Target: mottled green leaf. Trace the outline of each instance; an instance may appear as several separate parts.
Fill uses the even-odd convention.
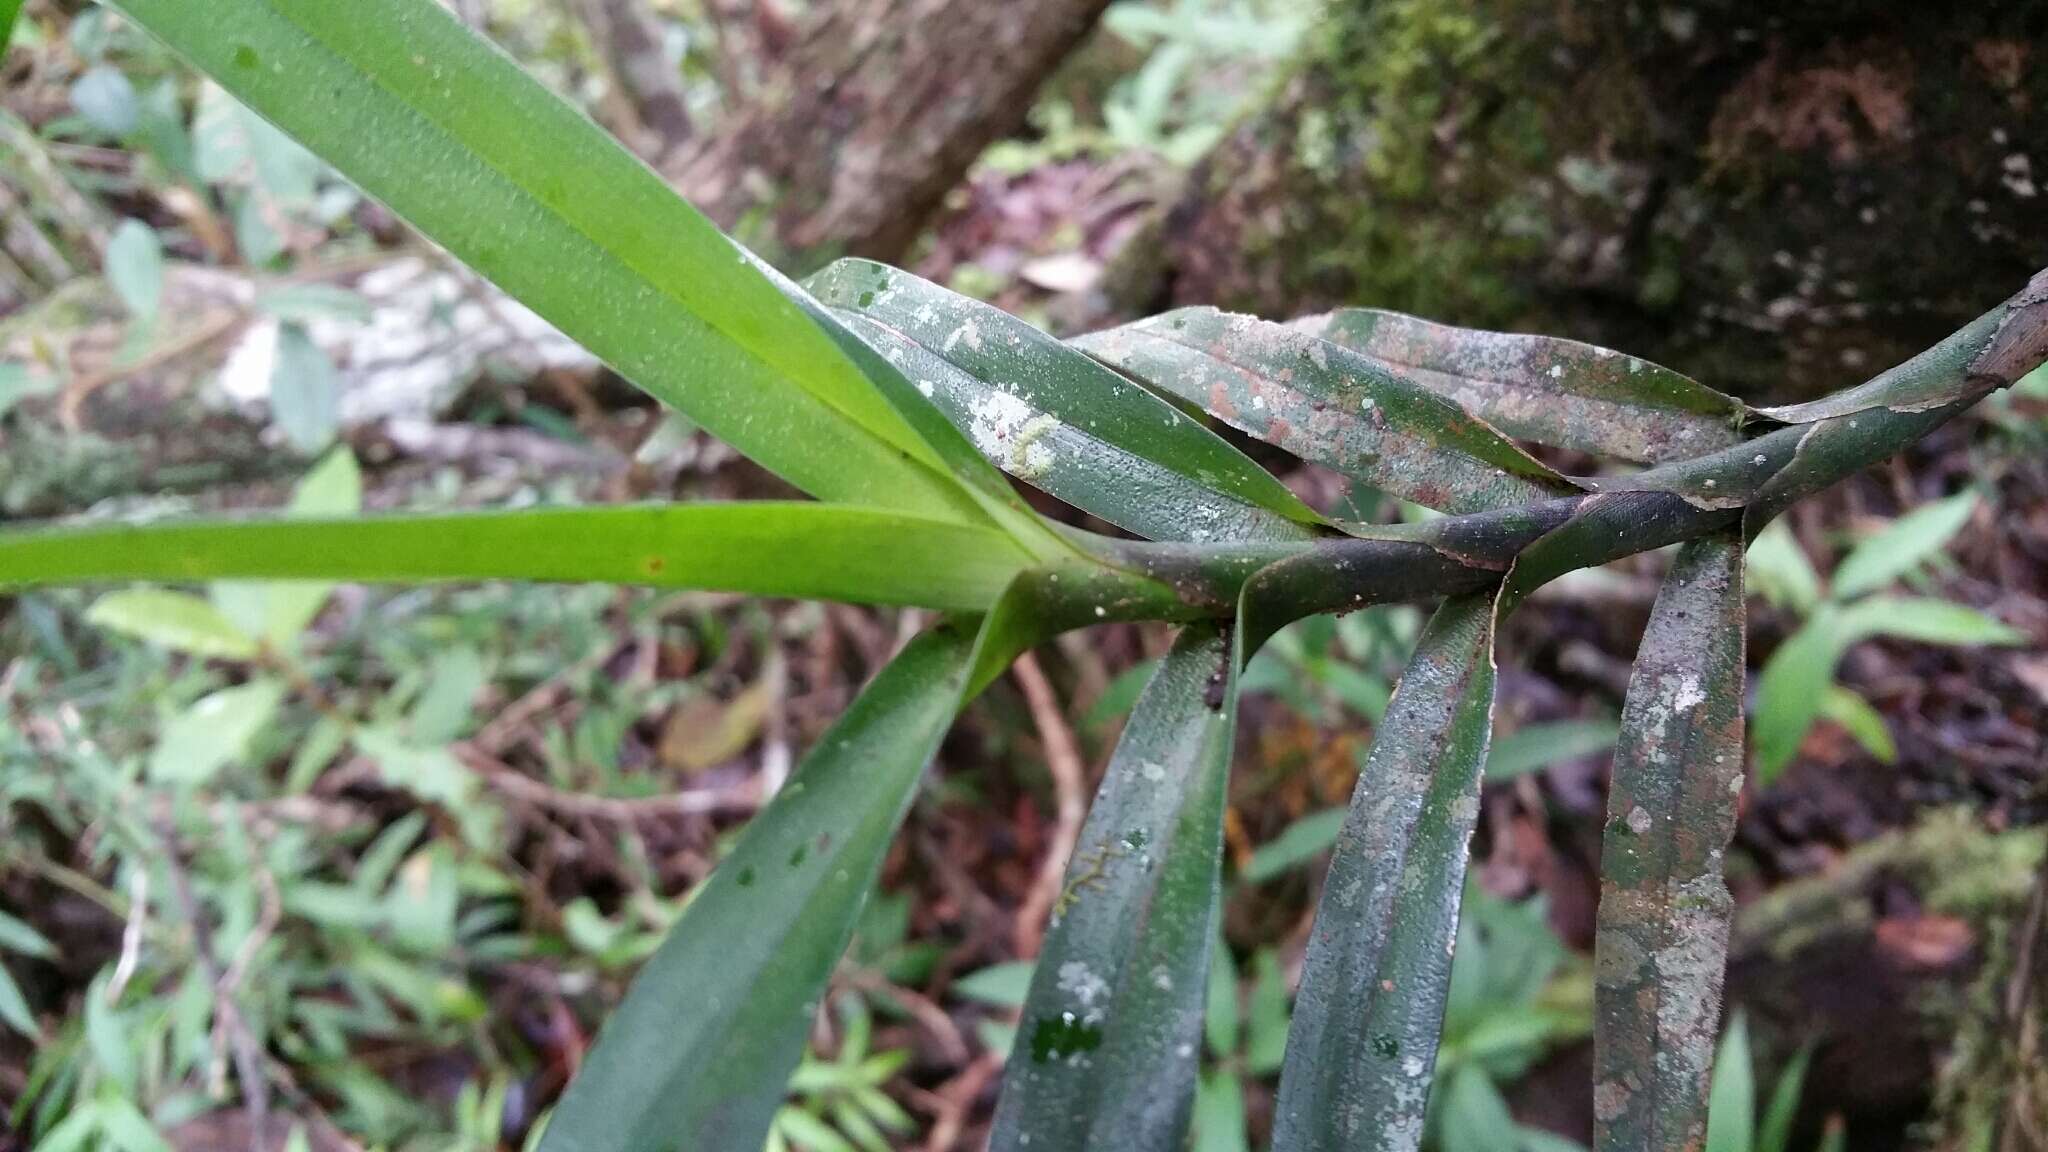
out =
[[[1743,768],[1744,589],[1742,544],[1731,531],[1693,541],[1679,551],[1652,613],[1632,676],[1616,750],[1604,838],[1597,946],[1595,1094],[1596,1146],[1602,1152],[1685,1152],[1702,1140],[1732,901],[1722,877],[1723,852],[1733,833]]]
[[[1197,404],[1228,424],[1310,460],[1333,467],[1376,488],[1424,506],[1450,512],[1470,512],[1521,504],[1574,491],[1572,485],[1456,404],[1358,354],[1281,325],[1206,309],[1185,309],[1072,341],[1073,345],[1161,391]]]
[[[84,617],[88,623],[178,652],[196,656],[247,659],[256,655],[258,643],[239,629],[211,603],[189,594],[157,589],[138,589],[108,594],[97,601]],[[0,584],[41,582],[42,568],[77,563],[81,560],[56,533],[0,533]],[[49,580],[67,579],[66,573],[51,573]]]
[[[998,1107],[990,1147],[997,1152],[1041,1148],[1127,1152],[1179,1152],[1188,1129],[1206,995],[1210,944],[1215,935],[1224,808],[1235,703],[1235,660],[1229,635],[1206,624],[1188,629],[1162,664],[1131,714],[1072,857],[1023,1013],[1022,1030]]]
[[[841,310],[860,336],[917,383],[919,390],[965,432],[978,450],[1004,471],[1128,530],[1156,539],[1221,540],[1305,535],[1321,519],[1279,481],[1175,407],[1013,316],[895,269],[865,261],[842,259],[807,282],[821,301]]]
[[[1387,710],[1353,796],[1351,810],[1330,869],[1305,958],[1275,1117],[1274,1152],[1412,1152],[1420,1145],[1448,987],[1469,839],[1478,815],[1480,771],[1487,753],[1495,679],[1492,651],[1494,598],[1479,593],[1448,600],[1432,618]]]
[[[729,241],[645,165],[430,0],[123,0],[115,6],[183,54],[243,102],[304,144],[438,242],[649,391],[771,470],[819,498],[879,505],[932,517],[985,523],[987,515],[836,343]]]
[[[0,586],[117,579],[201,580],[219,577],[409,583],[503,579],[566,582],[609,582],[970,610],[983,610],[1030,560],[1010,538],[993,530],[871,508],[803,503],[749,502],[721,504],[600,506],[319,520],[260,518],[0,532]],[[151,630],[160,642],[211,655],[248,656],[255,647],[204,602],[170,593],[135,593],[110,596],[92,618],[138,635]]]
[[[1369,309],[1345,309],[1295,322],[1294,327],[1351,350],[1448,399],[1510,436],[1565,448],[1646,463],[1691,457],[1736,443],[1746,408],[1738,401],[1674,371],[1636,357],[1565,339],[1457,328],[1398,313]]]
[[[786,786],[750,824],[734,851],[703,885],[601,1034],[555,1112],[540,1152],[663,1152],[680,1147],[707,1152],[758,1152],[799,1058],[825,983],[852,935],[858,912],[920,778],[963,699],[981,640],[973,626],[945,622],[914,641],[884,669],[804,759]]]
[[[1831,580],[1833,596],[1845,601],[1882,588],[1942,553],[1951,539],[1968,521],[1978,504],[1975,492],[1967,492],[1919,507],[1894,520],[1889,526],[1859,543],[1836,570]]]

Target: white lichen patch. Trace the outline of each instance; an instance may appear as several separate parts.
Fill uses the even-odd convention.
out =
[[[1685,712],[1705,702],[1706,696],[1697,675],[1688,673],[1678,677],[1671,694],[1672,706],[1675,711]]]
[[[982,347],[982,338],[976,320],[971,318],[950,333],[942,344],[942,352],[950,354],[958,344],[964,343],[970,350],[980,351]]]
[[[1143,761],[1140,766],[1140,772],[1144,779],[1152,783],[1161,783],[1167,778],[1167,770],[1163,765],[1152,761]]]
[[[1635,834],[1639,836],[1647,834],[1652,827],[1653,819],[1650,813],[1641,806],[1636,806],[1631,810],[1626,819],[1627,827]]]
[[[977,398],[969,407],[969,437],[981,453],[1007,471],[1026,479],[1041,475],[1054,461],[1054,454],[1042,441],[1061,425],[1055,418],[1034,412],[1023,400],[1007,392],[991,391]]]
[[[1107,982],[1082,961],[1068,961],[1059,967],[1057,986],[1059,990],[1071,997],[1083,1011],[1084,1022],[1095,1023],[1102,1019],[1103,1007],[1098,1001],[1106,1001],[1110,991]]]

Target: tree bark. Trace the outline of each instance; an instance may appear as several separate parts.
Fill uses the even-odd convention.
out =
[[[1041,82],[1090,31],[1109,0],[837,0],[822,7],[775,66],[774,78],[714,134],[691,145],[668,169],[682,191],[719,224],[799,265],[842,253],[893,261],[901,257],[935,208],[986,146],[1018,129]]]
[[[1469,324],[1554,331],[1621,347],[1750,395],[1792,399],[1833,390],[1911,354],[1978,311],[2048,252],[2048,155],[2038,151],[2048,132],[2048,3],[1975,8],[1843,0],[1789,9],[1755,0],[1712,0],[1679,8],[1544,0],[1383,0],[1337,4],[1265,111],[1241,124],[1198,171],[1161,230],[1161,248],[1135,257],[1162,265],[1135,306],[1198,302],[1282,316],[1347,302],[1387,306]]]

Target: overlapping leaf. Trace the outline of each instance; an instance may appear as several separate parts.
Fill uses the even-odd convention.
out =
[[[1294,327],[1350,350],[1446,398],[1505,433],[1523,439],[1647,464],[1690,457],[1736,443],[1747,410],[1740,402],[1660,365],[1607,349],[1564,339],[1464,329],[1376,309],[1345,309],[1296,321]]]
[[[1154,539],[1219,540],[1308,536],[1320,518],[1275,478],[1173,406],[1009,314],[892,268],[862,260],[841,260],[813,277],[806,286],[829,305],[959,427],[985,456],[1008,473],[1126,529]]]
[[[634,380],[755,460],[820,498],[880,505],[936,518],[985,523],[988,514],[837,344],[723,235],[615,141],[472,34],[433,0],[122,0],[118,7],[427,234]]]
[[[1743,776],[1744,588],[1740,532],[1733,528],[1683,546],[1672,566],[1644,634],[1629,688],[1615,757],[1604,838],[1596,965],[1596,1148],[1604,1152],[1683,1152],[1702,1141],[1732,901],[1722,877],[1722,856],[1734,827]]]
[[[1189,628],[1158,668],[1132,713],[1071,860],[1024,1011],[990,1146],[1000,1152],[1047,1148],[1112,1152],[1179,1152],[1186,1138],[1202,1030],[1210,945],[1215,935],[1223,818],[1236,696],[1235,656],[1230,635],[1211,625]]]
[[[1510,506],[1574,491],[1571,484],[1453,402],[1361,355],[1285,326],[1205,308],[1185,309],[1074,340],[1072,345],[1166,393],[1194,403],[1230,425],[1308,459],[1334,467],[1381,490],[1444,512],[1471,512]]]
[[[1478,594],[1449,599],[1432,618],[1393,697],[1357,786],[1319,906],[1307,953],[1276,1107],[1274,1152],[1411,1152],[1419,1147],[1446,998],[1469,840],[1478,815],[1480,774],[1487,753],[1494,693],[1493,596]]]
[[[991,529],[870,508],[806,503],[747,502],[720,504],[600,506],[331,520],[275,519],[172,521],[0,533],[0,587],[102,580],[200,581],[221,578],[310,579],[412,583],[503,579],[636,584],[976,611],[986,609],[1031,560],[1009,536]]]
[[[810,753],[775,800],[751,822],[739,845],[704,884],[605,1028],[549,1123],[541,1152],[664,1152],[678,1147],[709,1152],[758,1152],[798,1059],[825,983],[852,933],[856,917],[925,766],[963,699],[980,642],[971,623],[947,622],[918,638],[884,669]]]

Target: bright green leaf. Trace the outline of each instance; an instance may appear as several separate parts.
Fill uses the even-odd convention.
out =
[[[1835,571],[1832,579],[1833,595],[1842,602],[1884,587],[1942,553],[1955,534],[1966,524],[1979,503],[1975,492],[1967,492],[1914,509],[1858,545]]]
[[[1738,1012],[1729,1024],[1714,1061],[1708,1119],[1704,1147],[1706,1152],[1755,1152],[1754,1136],[1756,1123],[1754,1076],[1746,1020]]]
[[[1023,1006],[1028,993],[1035,964],[1030,961],[1016,961],[994,965],[969,974],[953,983],[951,991],[962,998],[998,1007],[1011,1008]]]
[[[1291,824],[1272,840],[1256,849],[1239,876],[1244,882],[1254,884],[1264,883],[1312,860],[1336,844],[1347,814],[1344,808],[1333,808],[1305,816]]]
[[[1750,545],[1747,554],[1747,583],[1775,607],[1803,615],[1811,612],[1820,601],[1822,595],[1821,582],[1810,561],[1784,521],[1778,520],[1771,523],[1758,533]]]
[[[188,594],[156,589],[139,589],[108,594],[97,601],[84,617],[88,623],[190,656],[250,659],[257,653],[257,644],[209,602]],[[9,546],[31,541],[28,533],[0,534],[0,584],[7,583],[20,572],[9,563]]]
[[[1230,1071],[1220,1070],[1202,1076],[1196,1091],[1193,1120],[1194,1137],[1191,1152],[1249,1152],[1246,1134],[1245,1106],[1242,1085]]]
[[[1863,747],[1881,762],[1891,764],[1896,760],[1897,750],[1887,722],[1881,714],[1858,694],[1837,684],[1830,684],[1821,700],[1819,715],[1841,726]]]
[[[41,1033],[38,1023],[19,986],[4,964],[0,964],[0,1020],[22,1036],[32,1040],[41,1039]]]
[[[1506,1101],[1484,1071],[1472,1064],[1464,1064],[1451,1073],[1442,1108],[1442,1152],[1515,1152],[1520,1140]]]
[[[1593,720],[1589,721],[1567,721],[1530,725],[1498,738],[1493,743],[1485,769],[1485,779],[1494,783],[1608,749],[1614,745],[1618,728],[1613,721]]]
[[[8,952],[40,959],[49,959],[56,955],[56,948],[49,940],[27,923],[4,911],[0,911],[0,952]]]
[[[286,695],[286,686],[278,680],[260,679],[202,697],[167,725],[149,759],[149,776],[158,781],[194,786],[207,785],[222,768],[244,756],[253,738],[269,724]]]
[[[245,519],[0,532],[0,586],[113,579],[191,580],[221,577],[411,583],[502,579],[623,583],[971,610],[985,609],[1029,560],[1010,539],[991,530],[875,509],[804,503],[749,502],[726,504],[601,506],[332,520]],[[247,657],[255,646],[205,602],[163,591],[108,596],[94,621],[205,654]]]

